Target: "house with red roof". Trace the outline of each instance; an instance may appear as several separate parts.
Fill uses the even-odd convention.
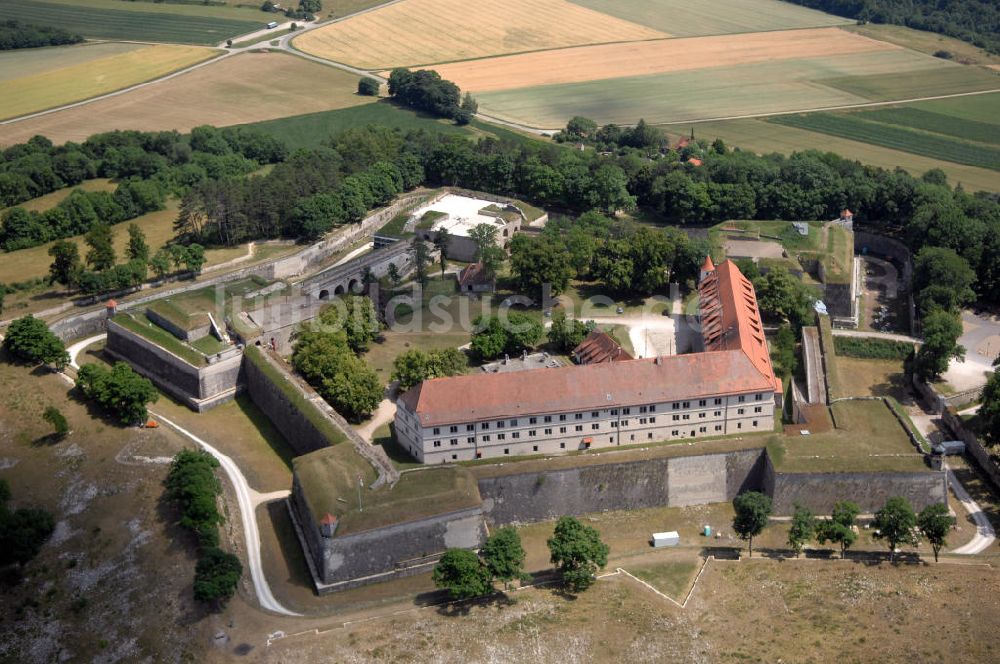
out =
[[[685,440],[772,430],[775,408],[780,406],[782,384],[773,372],[753,287],[731,260],[715,266],[709,257],[702,266],[699,290],[704,352],[624,361],[602,361],[572,366],[507,373],[468,375],[426,380],[406,392],[398,399],[395,423],[398,440],[415,458],[427,464],[530,454],[554,454],[575,450],[669,440]]]
[[[629,353],[625,351],[619,343],[607,333],[599,330],[594,330],[570,353],[576,364],[592,364],[606,362],[626,361],[634,359]]]

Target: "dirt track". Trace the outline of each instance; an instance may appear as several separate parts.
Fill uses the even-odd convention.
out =
[[[893,50],[899,47],[834,28],[818,28],[787,31],[660,40],[590,46],[547,51],[435,66],[442,77],[455,82],[464,90],[480,93],[528,87],[644,75],[790,59],[819,58],[827,56]]]

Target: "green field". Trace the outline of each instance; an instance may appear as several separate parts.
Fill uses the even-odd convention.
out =
[[[973,120],[959,120],[952,116],[912,107],[896,107],[855,113],[853,117],[869,121],[911,128],[975,142],[1000,145],[1000,115],[997,116],[998,122],[992,123]],[[1000,106],[995,110],[1000,113]]]
[[[848,139],[815,133],[807,130],[776,124],[759,118],[695,124],[683,127],[684,133],[693,128],[697,137],[709,139],[722,138],[727,144],[762,154],[777,152],[787,154],[797,151],[816,149],[834,152],[844,157],[889,169],[901,167],[915,175],[919,175],[931,169],[940,168],[947,174],[952,184],[961,183],[969,191],[1000,191],[1000,180],[995,171],[947,162],[936,159]],[[978,99],[983,97],[970,97],[948,101],[962,101]],[[679,127],[667,127],[668,131],[679,131]],[[926,104],[920,108],[930,108]]]
[[[500,91],[478,95],[481,109],[487,114],[540,127],[560,127],[573,115],[582,115],[603,123],[633,124],[639,117],[654,123],[676,123],[717,118],[731,118],[859,104],[886,98],[914,98],[942,94],[941,84],[953,92],[1000,88],[1000,77],[979,68],[965,67],[911,51],[894,50],[880,52],[785,60],[630,77]]]
[[[86,43],[68,46],[20,49],[0,52],[0,82],[37,75],[65,67],[83,64],[93,60],[131,52],[144,48],[143,44],[109,42],[111,43]]]
[[[347,129],[375,124],[404,131],[423,130],[473,138],[489,136],[517,141],[536,140],[526,135],[475,120],[469,125],[461,128],[450,121],[435,118],[396,106],[385,99],[377,103],[336,110],[319,112],[260,122],[253,125],[285,141],[291,149],[316,146],[325,138]]]
[[[817,113],[805,115],[788,115],[769,118],[768,122],[795,127],[830,135],[858,140],[873,144],[957,163],[1000,171],[1000,149],[943,136],[912,130],[897,126],[867,121],[859,115],[848,114]]]
[[[575,4],[619,18],[641,24],[677,37],[712,35],[818,27],[851,24],[851,20],[776,0],[701,0],[694,2],[687,0],[570,0]]]
[[[228,38],[261,29],[266,22],[267,15],[260,11],[240,10],[234,8],[158,3],[132,3],[95,0],[84,0],[80,2],[37,2],[30,0],[0,0],[0,14],[4,19],[65,28],[89,38],[188,43],[195,44],[216,44]]]

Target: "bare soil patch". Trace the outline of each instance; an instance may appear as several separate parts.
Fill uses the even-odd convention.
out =
[[[597,45],[546,51],[436,66],[442,77],[455,82],[463,89],[481,93],[528,87],[580,82],[764,62],[894,50],[899,47],[834,28],[810,29]]]
[[[31,119],[0,126],[0,145],[8,145],[25,141],[35,134],[45,135],[55,142],[82,141],[92,134],[119,129],[187,131],[201,124],[224,126],[347,107],[372,102],[374,98],[357,96],[356,90],[357,77],[336,69],[284,54],[261,52],[233,56],[165,81],[153,84],[113,97]]]

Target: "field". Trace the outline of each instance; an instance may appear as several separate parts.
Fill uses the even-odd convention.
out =
[[[102,42],[53,47],[19,49],[0,52],[0,82],[43,74],[70,66],[82,64],[95,60],[128,53],[147,48],[147,45],[136,43],[112,42]]]
[[[776,0],[706,0],[698,2],[689,2],[685,0],[571,0],[576,4],[625,20],[630,21],[680,37],[793,29],[848,24],[851,20]]]
[[[588,44],[656,39],[670,36],[658,31],[592,11],[563,0],[509,0],[501,4],[484,0],[406,0],[351,19],[308,32],[293,41],[294,46],[308,53],[365,69],[378,69],[462,60],[504,54]]]
[[[111,180],[102,178],[98,179],[86,180],[72,187],[67,187],[21,203],[17,206],[30,211],[42,212],[52,208],[69,196],[75,189],[79,189],[90,192],[99,191],[114,192],[118,185]],[[0,214],[1,214],[10,208],[2,208]]]
[[[357,77],[338,70],[288,55],[275,53],[245,53],[210,64],[183,75],[111,98],[27,120],[0,126],[0,146],[22,142],[37,134],[45,135],[55,142],[80,141],[95,133],[120,129],[188,131],[195,126],[203,124],[226,126],[283,117],[291,112],[306,113],[371,103],[374,98],[357,96],[356,91]]]
[[[476,94],[536,86],[543,86],[706,69],[722,68],[783,60],[816,59],[847,55],[900,50],[895,46],[855,35],[832,27],[767,33],[699,37],[577,47],[450,64],[434,67],[443,77]]]
[[[9,93],[0,97],[0,119],[11,118],[89,98],[163,76],[169,73],[218,56],[216,51],[200,47],[175,45],[156,45],[130,48],[102,57],[92,57],[88,50],[96,47],[100,53],[103,45],[65,47],[72,54],[76,54],[77,60],[66,62],[67,54],[61,49],[49,48],[36,51],[33,67],[41,68],[49,57],[54,61],[43,71],[16,77],[10,76],[20,63],[19,56],[8,62],[6,58],[8,54],[0,54],[0,71],[4,72],[3,88]]]
[[[947,161],[1000,171],[1000,149],[977,145],[959,140],[875,122],[870,122],[853,114],[820,113],[807,115],[788,115],[769,118],[769,122],[785,125],[836,136],[861,140],[868,143],[915,153],[923,156],[934,157]]]
[[[953,86],[969,90],[988,90],[1000,86],[1000,78],[981,70],[948,63],[910,51],[897,49],[817,58],[790,59],[596,81],[524,88],[477,95],[482,111],[498,117],[543,127],[558,127],[575,114],[583,115],[601,122],[634,123],[640,116],[651,122],[676,124],[709,119],[729,119],[799,110],[808,110],[867,103],[869,99],[847,89],[871,87],[877,79],[898,92],[903,99],[937,94],[938,73],[951,77]]]
[[[262,12],[225,6],[205,6],[163,3],[131,2],[127,3],[110,0],[50,0],[43,2],[31,0],[0,0],[0,13],[5,19],[64,28],[89,38],[201,44],[206,45],[216,44],[232,37],[262,28],[266,17]]]
[[[869,23],[864,25],[852,25],[844,29],[876,39],[892,43],[930,55],[942,50],[946,50],[953,54],[954,60],[965,64],[1000,65],[1000,55],[992,55],[977,47],[961,40],[936,33],[921,31],[897,25]]]
[[[849,139],[819,134],[802,129],[777,124],[758,119],[744,119],[729,121],[693,124],[697,136],[711,140],[717,137],[722,138],[726,143],[762,154],[774,152],[789,154],[796,151],[815,149],[834,152],[842,156],[880,167],[891,169],[900,166],[916,176],[934,168],[940,168],[947,174],[952,184],[961,182],[966,189],[972,191],[1000,191],[1000,179],[994,171],[947,162]],[[988,97],[1000,100],[1000,94],[951,100],[955,102],[962,101],[983,100]],[[920,108],[929,108],[924,103]]]

